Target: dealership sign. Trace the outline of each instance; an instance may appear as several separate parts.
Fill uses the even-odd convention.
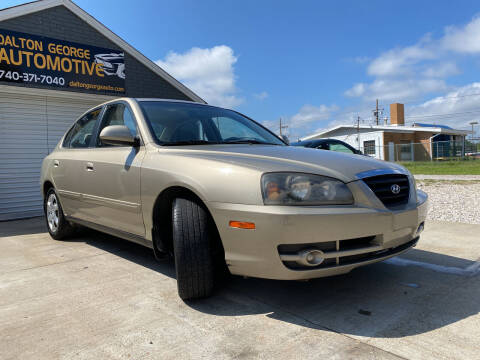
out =
[[[32,86],[62,87],[74,91],[91,91],[105,93],[125,93],[125,72],[124,53],[116,50],[102,48],[16,32],[0,30],[0,83],[5,82],[21,83]]]

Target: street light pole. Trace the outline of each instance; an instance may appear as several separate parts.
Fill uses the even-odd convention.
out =
[[[474,125],[476,125],[479,123],[475,121],[469,123],[472,127],[472,132],[471,139],[473,140],[475,138],[474,135]]]

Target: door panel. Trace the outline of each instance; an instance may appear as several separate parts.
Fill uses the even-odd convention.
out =
[[[83,200],[83,215],[85,220],[93,222],[122,231],[141,236],[145,235],[140,197],[140,180],[141,166],[145,152],[143,147],[138,148],[128,147],[108,147],[104,148],[98,148],[94,150],[88,160],[83,163],[82,188]]]
[[[65,137],[62,148],[54,153],[52,172],[54,182],[64,211],[67,216],[73,216],[79,218],[83,218],[82,189],[83,164],[87,160],[94,149],[90,147],[92,142],[92,137],[98,122],[101,115],[102,108],[98,108],[93,110],[78,120]]]
[[[140,185],[141,166],[145,153],[144,147],[116,146],[104,144],[99,140],[98,135],[104,127],[112,125],[123,125],[128,127],[133,135],[137,136],[138,132],[133,114],[125,103],[121,102],[108,105],[105,111],[94,142],[96,146],[88,160],[83,163],[82,188],[82,199],[85,212],[88,216],[87,220],[112,228],[143,237],[145,233],[141,206]]]

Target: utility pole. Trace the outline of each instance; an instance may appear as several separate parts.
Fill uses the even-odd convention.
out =
[[[357,116],[357,144],[359,145],[357,145],[359,152],[360,150],[360,145],[359,132],[360,116]]]
[[[384,115],[383,114],[384,110],[383,108],[379,108],[379,102],[377,98],[376,101],[376,107],[373,111],[373,114],[375,118],[376,123],[377,127],[379,124],[379,122],[380,114]]]
[[[288,125],[282,125],[282,118],[280,118],[279,121],[279,128],[280,138],[282,135],[282,129],[287,129],[288,127]]]

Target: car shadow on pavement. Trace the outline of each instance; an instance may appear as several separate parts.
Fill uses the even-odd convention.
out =
[[[384,338],[397,338],[430,332],[478,314],[480,310],[480,276],[479,271],[456,274],[448,269],[468,269],[476,266],[474,261],[418,249],[414,249],[388,261],[358,268],[347,274],[334,277],[314,279],[307,282],[266,280],[233,276],[210,298],[186,302],[186,305],[197,311],[214,316],[233,316],[262,315],[299,326],[360,336]],[[151,249],[111,236],[88,230],[72,241],[85,243],[172,278],[176,278],[173,260],[156,261]],[[14,232],[2,236],[15,236]],[[32,227],[32,233],[40,232]]]
[[[423,250],[413,249],[397,258],[408,263],[384,262],[358,268],[348,274],[334,277],[314,279],[307,282],[266,280],[233,276],[211,298],[185,302],[188,306],[203,313],[218,316],[240,316],[264,314],[269,317],[301,326],[361,336],[389,338],[404,337],[428,332],[477,314],[480,310],[480,276],[470,274],[456,275],[448,272],[448,268],[465,269],[472,265],[473,261]],[[139,245],[110,236],[93,232],[87,237],[82,237],[87,243],[173,278],[175,274],[174,261],[168,260],[158,262],[154,257],[151,250]],[[427,267],[431,264],[440,265],[440,269],[433,270]],[[427,268],[416,265],[426,264]]]
[[[230,284],[214,298],[190,303],[191,307],[199,311],[221,316],[237,316],[253,314],[257,308],[270,317],[311,328],[329,330],[354,335],[371,337],[394,338],[416,335],[434,330],[477,314],[480,310],[480,275],[456,275],[421,267],[416,265],[401,265],[383,262],[355,269],[349,274],[333,277],[316,279],[304,282],[233,278]],[[463,268],[473,265],[472,261],[421,250],[414,249],[399,258],[411,260],[416,263],[420,261],[430,264],[449,265]],[[228,304],[222,297],[229,299]]]

